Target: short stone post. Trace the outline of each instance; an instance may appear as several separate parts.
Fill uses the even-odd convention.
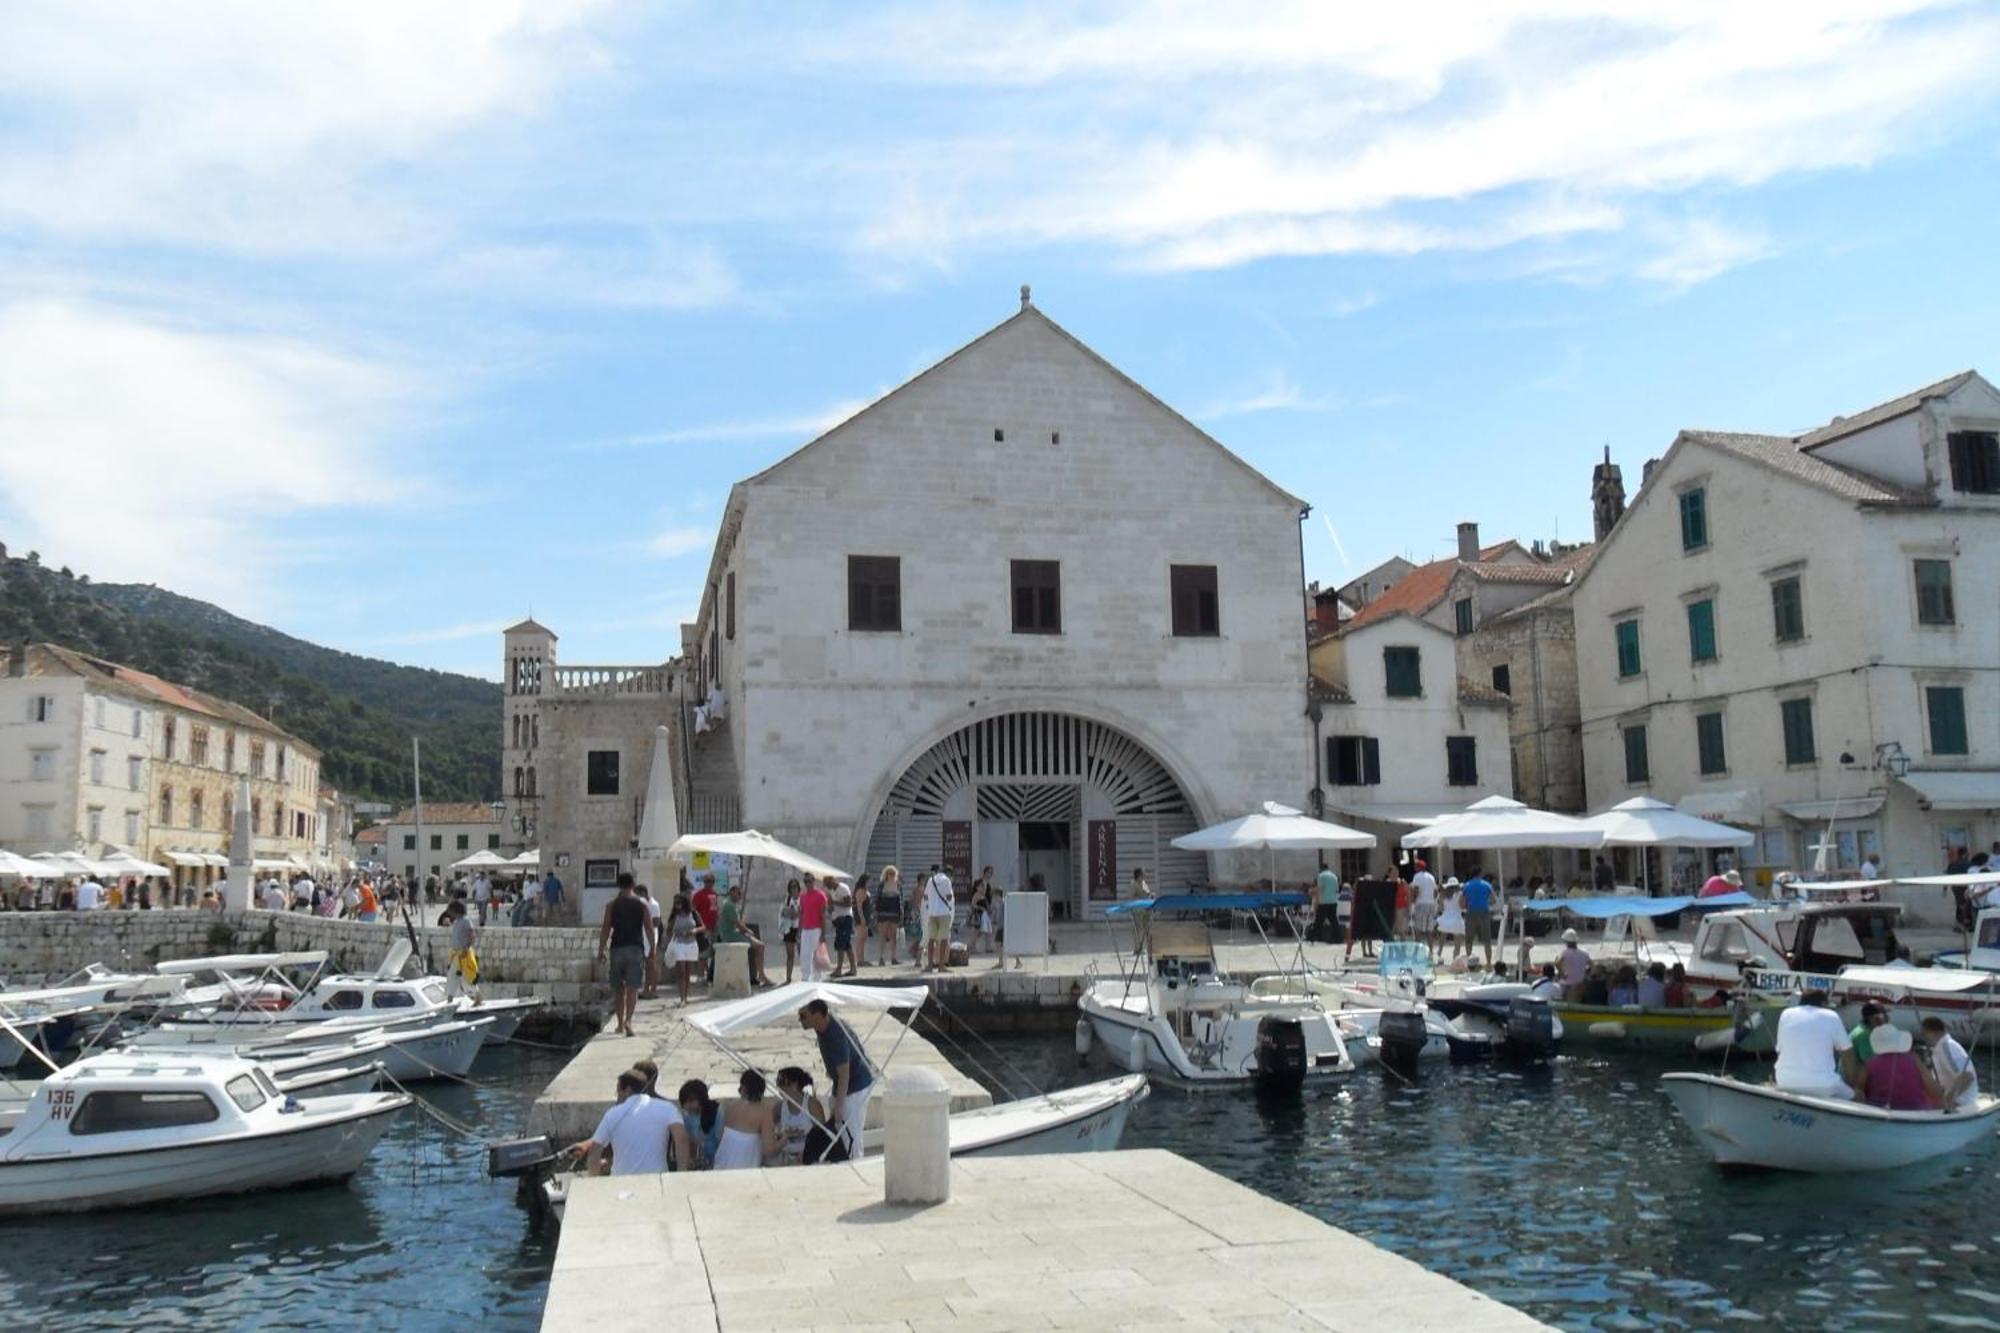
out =
[[[714,945],[714,975],[709,994],[715,999],[747,997],[752,991],[749,967],[750,945],[742,942],[723,942]]]
[[[928,1205],[947,1202],[950,1192],[948,1116],[951,1096],[942,1076],[930,1068],[912,1067],[891,1072],[883,1099],[885,1200],[892,1204]]]

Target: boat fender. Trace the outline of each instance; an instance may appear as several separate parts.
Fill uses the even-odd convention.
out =
[[[1088,1056],[1092,1040],[1092,1030],[1088,1019],[1079,1019],[1075,1026],[1074,1044],[1077,1055],[1081,1058]]]
[[[1726,1049],[1734,1044],[1736,1037],[1735,1029],[1719,1029],[1699,1034],[1694,1038],[1694,1048],[1699,1052],[1710,1053]]]
[[[1136,1033],[1129,1039],[1127,1068],[1136,1073],[1146,1072],[1148,1065],[1148,1055],[1149,1039],[1144,1033]]]
[[[1588,1029],[1592,1037],[1600,1039],[1623,1039],[1627,1034],[1626,1024],[1618,1021],[1602,1021],[1591,1023]]]

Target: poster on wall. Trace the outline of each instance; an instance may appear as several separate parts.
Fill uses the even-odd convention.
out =
[[[972,823],[968,821],[948,821],[942,822],[942,866],[958,887],[969,885],[973,877]]]
[[[1118,894],[1118,876],[1116,846],[1116,820],[1089,820],[1087,827],[1088,848],[1087,869],[1088,897],[1093,901],[1114,901]]]

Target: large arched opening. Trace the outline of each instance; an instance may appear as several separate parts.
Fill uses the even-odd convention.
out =
[[[896,864],[910,883],[933,863],[942,864],[961,885],[989,864],[1003,889],[1023,888],[1040,875],[1056,920],[1096,918],[1125,893],[1134,869],[1143,869],[1154,889],[1200,883],[1206,876],[1205,857],[1173,848],[1170,840],[1198,827],[1194,803],[1170,770],[1146,745],[1105,722],[1061,712],[1018,710],[974,721],[930,745],[900,773],[876,811],[866,845],[866,869]]]

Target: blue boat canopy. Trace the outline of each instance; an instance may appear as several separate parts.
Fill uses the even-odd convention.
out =
[[[1107,916],[1123,915],[1143,911],[1166,912],[1255,911],[1302,906],[1307,902],[1303,891],[1253,893],[1194,893],[1165,895],[1115,904],[1106,909]]]
[[[1607,919],[1619,916],[1659,917],[1690,909],[1701,910],[1754,906],[1759,900],[1744,891],[1701,898],[1691,896],[1655,897],[1609,895],[1574,898],[1531,899],[1519,904],[1525,911],[1542,913],[1565,911],[1590,919]]]

